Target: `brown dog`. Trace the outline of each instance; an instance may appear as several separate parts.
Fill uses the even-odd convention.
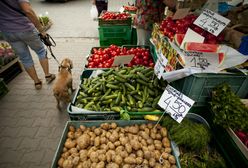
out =
[[[55,97],[57,101],[57,108],[60,109],[61,109],[60,104],[60,102],[69,103],[71,100],[71,94],[74,90],[73,91],[72,80],[73,82],[72,77],[71,70],[73,67],[72,61],[70,59],[66,58],[61,62],[61,63],[59,67],[59,71],[55,82],[53,86],[53,92]],[[71,89],[71,93],[70,91]]]

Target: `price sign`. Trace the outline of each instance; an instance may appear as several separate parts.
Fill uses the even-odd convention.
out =
[[[219,53],[215,53],[197,52],[184,52],[185,56],[185,67],[188,68],[199,68],[206,71],[213,71],[217,69],[219,65]]]
[[[162,75],[164,72],[164,67],[162,63],[158,60],[157,59],[156,65],[155,63],[154,69],[155,75],[159,78],[157,79],[161,79]]]
[[[230,21],[230,20],[208,9],[204,9],[201,15],[195,20],[194,24],[202,28],[207,31],[216,36],[218,36],[221,31],[227,26]]]
[[[194,101],[183,94],[174,88],[169,85],[168,84],[158,103],[159,106],[164,109],[169,113],[171,117],[179,123],[182,121],[194,103]]]
[[[119,10],[120,13],[123,13],[125,11],[124,7],[121,7]]]
[[[112,65],[113,66],[117,66],[126,64],[131,63],[129,62],[133,59],[134,55],[123,55],[119,56],[116,56],[114,57],[114,61]]]

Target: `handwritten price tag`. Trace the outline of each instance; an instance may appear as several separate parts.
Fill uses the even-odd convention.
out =
[[[230,20],[208,9],[204,9],[202,14],[195,20],[194,24],[202,28],[207,31],[216,36],[218,36],[221,31],[227,26],[230,21]]]
[[[179,123],[182,121],[194,103],[194,101],[177,90],[169,85],[168,85],[162,95],[158,103],[159,106],[164,109],[169,113],[171,117]]]
[[[134,55],[123,55],[119,56],[116,56],[114,57],[114,61],[112,65],[113,66],[117,66],[126,64],[131,63],[129,62],[133,59]]]
[[[204,71],[213,71],[217,70],[217,69],[219,65],[219,53],[215,53],[197,52],[184,52],[185,56],[185,62],[186,68],[200,68]]]

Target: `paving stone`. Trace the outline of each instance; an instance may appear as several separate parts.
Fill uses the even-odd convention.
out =
[[[20,144],[23,139],[24,138],[17,138],[3,137],[5,138],[1,138],[0,149],[7,149],[16,150]]]
[[[63,126],[59,126],[55,127],[55,128],[51,137],[52,138],[59,139],[63,136],[62,135],[65,125]]]
[[[0,164],[9,164],[18,165],[20,160],[25,152],[26,151],[20,150],[14,150],[4,149],[6,150],[1,150],[1,155],[0,153],[1,158],[0,160]]]
[[[41,140],[38,138],[28,138],[27,137],[23,138],[23,139],[18,147],[19,151],[20,149],[24,149],[28,151],[33,151],[38,149],[39,144]]]
[[[40,127],[35,135],[36,139],[37,138],[45,137],[48,138],[52,137],[52,134],[55,128],[53,127]]]
[[[39,128],[40,127],[21,127],[19,133],[18,132],[18,137],[25,137],[34,138],[34,137],[37,132]]]
[[[24,153],[20,163],[21,165],[29,163],[34,163],[38,165],[40,164],[42,159],[43,159],[45,152],[44,150],[38,150],[40,151],[36,151],[28,152]]]
[[[28,168],[50,168],[51,167],[50,164],[43,164],[45,165],[41,164],[42,165],[29,164],[29,167],[25,167]]]
[[[44,127],[48,127],[50,125],[51,119],[52,118],[42,118],[36,117],[38,118],[34,119],[34,122],[32,126],[35,127],[40,126]],[[44,113],[43,111],[42,114],[46,114],[46,112]]]
[[[15,165],[11,163],[7,163],[9,164],[0,164],[0,167],[3,168],[23,168],[19,166],[21,165]]]
[[[59,139],[52,139],[46,138],[42,138],[40,143],[38,147],[39,151],[41,149],[46,149],[50,151],[51,151],[51,152],[53,155],[56,150],[59,143]]]
[[[14,137],[12,138],[19,137],[17,136],[20,130],[20,128],[18,127],[10,127],[6,126],[0,134],[0,137]]]
[[[16,125],[16,126],[21,127],[31,127],[35,121],[37,119],[32,118],[28,117],[30,118],[26,118],[22,117],[23,118],[18,119],[18,121]]]

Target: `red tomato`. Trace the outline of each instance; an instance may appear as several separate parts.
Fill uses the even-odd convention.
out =
[[[149,64],[150,67],[154,67],[154,63],[152,62],[150,63]]]

